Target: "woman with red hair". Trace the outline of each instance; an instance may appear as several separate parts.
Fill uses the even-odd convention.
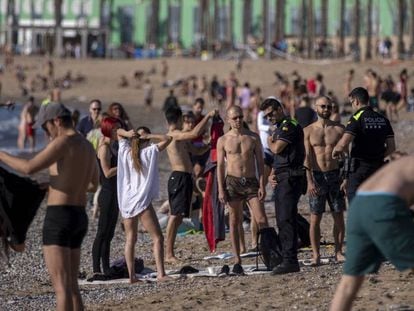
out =
[[[123,107],[120,103],[114,102],[109,105],[107,112],[108,115],[115,118],[120,120],[122,126],[125,130],[129,130],[133,129],[133,127],[131,123],[128,115]]]
[[[90,280],[105,280],[109,274],[110,266],[110,244],[114,234],[118,216],[117,185],[117,162],[118,144],[116,130],[122,127],[120,120],[112,117],[106,117],[101,122],[101,129],[103,136],[100,141],[97,150],[97,154],[101,178],[101,191],[98,198],[98,203],[100,210],[97,232],[92,251],[93,267],[94,276]],[[101,262],[102,266],[103,272],[101,269]]]

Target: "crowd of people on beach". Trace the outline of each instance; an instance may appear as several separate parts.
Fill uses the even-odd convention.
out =
[[[240,84],[234,71],[220,83],[219,77],[193,76],[173,82],[167,80],[168,66],[164,60],[161,73],[164,87],[171,89],[161,109],[169,126],[167,133],[153,133],[145,126],[134,127],[122,103],[112,102],[104,113],[101,99],[90,100],[88,115],[79,120],[62,102],[57,88],[38,108],[31,96],[22,111],[22,120],[18,145],[23,148],[27,138],[34,151],[33,131],[43,129],[50,139],[48,145],[30,160],[0,152],[0,162],[23,174],[30,174],[48,168],[51,176],[43,232],[43,249],[46,263],[57,297],[57,308],[63,310],[82,309],[82,301],[77,282],[79,270],[80,248],[88,227],[86,212],[87,192],[94,193],[92,201],[94,217],[98,218],[97,231],[92,250],[92,275],[89,280],[107,280],[110,273],[110,248],[120,212],[126,237],[125,257],[130,283],[140,282],[135,273],[135,248],[139,220],[151,237],[159,281],[171,280],[165,273],[164,263],[180,263],[175,251],[177,232],[185,217],[190,217],[198,205],[197,217],[205,224],[206,204],[214,195],[213,209],[225,215],[220,226],[228,225],[234,260],[232,274],[244,275],[241,254],[247,251],[243,229],[244,212],[250,215],[253,251],[265,253],[271,249],[265,263],[274,275],[300,272],[298,249],[305,244],[306,234],[310,240],[312,251],[311,266],[321,265],[320,244],[320,225],[327,203],[333,217],[334,261],[345,262],[345,273],[332,304],[332,310],[349,310],[365,274],[378,271],[383,256],[401,270],[414,267],[414,225],[410,221],[409,206],[414,203],[414,197],[409,189],[414,185],[414,159],[397,151],[391,122],[398,121],[398,111],[414,109],[414,88],[408,93],[408,71],[402,70],[396,83],[390,76],[383,79],[373,70],[367,70],[364,76],[364,87],[353,86],[354,71],[350,70],[346,75],[343,95],[337,96],[327,89],[322,73],[306,79],[297,72],[289,74],[275,73],[276,96],[263,98],[260,87],[252,87],[248,81]],[[166,227],[165,255],[163,233],[152,202],[159,197],[158,155],[165,149],[172,169],[167,183],[169,216]],[[299,223],[298,204],[300,197],[306,194],[309,201],[310,217],[309,230],[303,234]],[[216,168],[214,193],[200,189],[199,182],[204,179],[206,168],[213,164]],[[269,223],[264,204],[269,187],[273,193],[277,232]],[[145,79],[145,105],[151,106],[153,89],[149,79]],[[348,205],[348,211],[346,256],[344,251],[345,229],[344,211]],[[147,73],[137,72],[134,77],[139,85]],[[53,78],[53,64],[48,63],[48,77]],[[24,245],[9,245],[16,250],[24,250]],[[350,115],[346,126],[342,125],[342,117]],[[214,109],[205,114],[206,103]],[[183,97],[188,105],[179,105]],[[362,225],[369,220],[369,230]],[[6,235],[2,222],[1,235]],[[389,228],[394,235],[386,235]],[[402,225],[404,230],[393,230]]]

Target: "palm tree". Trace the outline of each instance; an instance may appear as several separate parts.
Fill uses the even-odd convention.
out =
[[[219,19],[219,9],[218,0],[214,0],[214,20],[212,24],[213,24],[213,41],[218,41],[219,39],[220,27],[221,25]]]
[[[262,3],[262,22],[263,20],[262,26],[263,42],[266,48],[269,43],[268,41],[269,31],[269,17],[268,13],[269,9],[269,0],[263,0]]]
[[[171,2],[170,0],[167,0],[167,25],[166,29],[167,35],[167,42],[169,45],[172,41],[172,36],[171,21],[172,23],[171,16],[171,9],[172,11]]]
[[[410,30],[411,28],[410,35],[410,54],[413,55],[414,55],[414,0],[411,0],[411,5],[410,7],[411,11],[411,15]]]
[[[358,61],[360,60],[360,13],[360,2],[359,0],[355,0],[355,8],[354,6],[355,11],[354,16],[355,16],[355,20],[354,25],[355,25],[354,32],[354,46],[355,60]]]
[[[371,43],[372,39],[372,0],[368,0],[367,5],[367,29],[366,44],[365,59],[371,59],[372,57],[372,51],[371,53],[372,45]]]
[[[306,26],[307,10],[306,1],[308,0],[302,0],[301,10],[300,27],[299,49],[302,53],[303,52],[305,44],[306,32],[307,28]]]
[[[230,0],[229,9],[229,18],[228,37],[228,41],[230,44],[232,49],[233,49],[234,43],[233,25],[234,23],[234,0]]]
[[[206,0],[200,0],[199,3],[199,25],[200,43],[206,40],[206,26],[205,28],[206,22],[205,18],[206,4]]]
[[[178,20],[177,25],[178,23],[177,43],[181,44],[181,33],[182,17],[182,13],[183,1],[181,0],[179,0],[178,6],[179,6]]]
[[[149,40],[148,40],[150,44],[154,44],[156,46],[158,45],[159,31],[159,12],[160,4],[159,0],[152,0],[151,3],[151,16],[149,34]]]
[[[63,0],[54,0],[54,4],[55,22],[55,55],[59,58],[62,54],[62,47],[63,43],[62,32],[62,28],[61,26],[63,18],[62,12],[62,8]]]
[[[405,0],[399,0],[398,3],[398,58],[402,58],[405,51],[403,38],[404,32],[405,12]]]
[[[275,41],[277,42],[281,40],[284,36],[285,28],[284,30],[285,18],[285,0],[276,0],[276,12],[275,27],[276,25],[275,34]]]
[[[9,0],[7,3],[7,13],[6,17],[7,33],[7,42],[9,47],[11,48],[13,43],[13,33],[16,31],[13,29],[16,24],[15,4],[15,0]]]
[[[280,33],[280,38],[284,38],[285,36],[285,16],[286,0],[279,0],[281,1],[281,5],[280,6],[281,10]]]
[[[328,30],[327,32],[328,18],[328,0],[321,0],[321,35],[324,40],[328,39],[327,38]]]
[[[313,47],[314,39],[314,25],[313,6],[313,0],[308,0],[309,5],[307,9],[307,23],[308,27],[307,38],[307,55],[310,59],[314,57],[314,52],[315,52]]]
[[[112,27],[113,9],[113,4],[114,0],[100,0],[99,6],[100,10],[100,19],[99,23],[101,28],[104,45],[105,55],[105,57],[109,57],[109,47]],[[105,5],[107,8],[108,12],[105,12]],[[104,14],[108,14],[108,16],[104,16]]]
[[[339,29],[339,47],[338,52],[339,56],[343,56],[345,53],[345,27],[344,29],[345,23],[345,0],[341,0],[340,5],[340,19],[339,17],[340,22]]]
[[[245,44],[247,43],[247,39],[250,34],[251,28],[252,7],[252,3],[251,0],[246,0],[244,1],[243,16],[243,43]]]

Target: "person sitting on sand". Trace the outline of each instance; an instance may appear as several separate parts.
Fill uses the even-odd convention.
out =
[[[137,282],[134,263],[135,255],[135,246],[137,238],[138,218],[142,221],[144,227],[150,234],[154,243],[153,250],[158,273],[157,280],[163,280],[167,278],[165,273],[164,264],[164,241],[160,226],[152,204],[152,200],[158,197],[159,189],[159,181],[157,160],[159,152],[163,151],[171,142],[172,137],[165,135],[160,135],[152,134],[148,128],[144,127],[139,127],[136,131],[132,130],[128,131],[121,129],[117,130],[119,144],[118,159],[118,171],[117,188],[119,207],[123,220],[126,238],[125,251],[125,256],[129,274],[130,283]],[[151,139],[159,140],[159,144],[150,144]]]
[[[118,85],[121,88],[125,88],[129,86],[129,84],[128,80],[125,75],[122,75],[120,79],[120,81]]]
[[[210,118],[216,114],[216,111],[212,111],[205,116],[190,132],[182,132],[183,123],[182,112],[181,108],[174,106],[166,110],[165,115],[169,128],[168,135],[173,137],[173,142],[167,148],[168,157],[171,165],[172,171],[171,175],[168,181],[168,194],[170,205],[170,216],[168,222],[166,233],[167,237],[166,250],[166,262],[177,262],[178,260],[174,253],[174,246],[178,228],[184,217],[188,217],[191,207],[193,188],[193,181],[192,177],[193,167],[190,156],[189,142],[197,137],[202,133]]]
[[[330,309],[332,311],[344,311],[351,310],[352,304],[367,274],[377,273],[383,261],[388,260],[400,271],[414,268],[414,223],[410,208],[414,203],[414,156],[404,156],[396,155],[400,158],[384,166],[370,177],[359,187],[355,197],[351,203],[348,213],[346,239],[347,243],[346,260],[344,266],[344,273],[336,290]]]

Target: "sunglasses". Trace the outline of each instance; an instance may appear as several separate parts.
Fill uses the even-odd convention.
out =
[[[332,110],[333,106],[332,108],[332,105],[317,105],[322,109]]]
[[[101,108],[92,108],[93,111],[101,111]]]
[[[242,120],[243,118],[243,116],[241,115],[237,116],[235,116],[231,118],[231,120],[235,120],[234,121],[238,119]]]

